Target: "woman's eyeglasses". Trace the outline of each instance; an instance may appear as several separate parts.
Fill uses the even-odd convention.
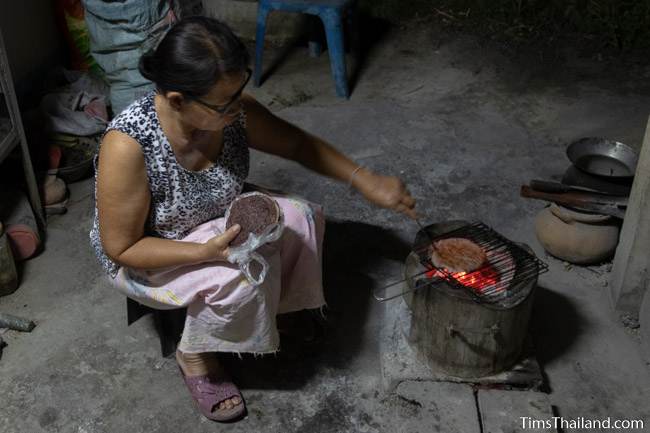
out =
[[[222,115],[226,115],[233,114],[241,108],[241,104],[236,104],[240,97],[243,91],[250,79],[252,74],[252,70],[250,68],[246,68],[246,77],[243,84],[239,89],[232,97],[230,101],[226,104],[222,105],[216,105],[210,104],[201,100],[197,98],[193,98],[193,100],[202,105]]]

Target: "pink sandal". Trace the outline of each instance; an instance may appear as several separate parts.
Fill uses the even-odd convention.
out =
[[[245,414],[246,408],[242,395],[236,385],[227,378],[223,377],[217,378],[213,375],[191,376],[186,376],[181,368],[181,373],[190,393],[197,404],[201,413],[207,418],[219,422],[225,422],[237,420]],[[218,409],[214,410],[220,403],[226,400],[237,396],[241,399],[240,403],[229,409]]]

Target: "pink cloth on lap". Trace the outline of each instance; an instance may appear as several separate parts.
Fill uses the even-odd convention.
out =
[[[151,271],[138,271],[131,269],[121,268],[114,283],[123,293],[141,303],[158,309],[168,309],[186,306],[188,310],[185,326],[179,347],[181,351],[189,353],[208,352],[237,352],[266,353],[278,351],[279,339],[275,319],[277,314],[311,308],[319,308],[325,304],[322,285],[322,245],[325,225],[322,210],[319,206],[295,197],[273,194],[282,210],[285,220],[285,229],[281,239],[258,249],[270,264],[266,280],[259,286],[251,286],[236,265],[225,262],[218,262]],[[204,242],[224,230],[225,218],[219,218],[200,225],[181,241],[190,242]]]

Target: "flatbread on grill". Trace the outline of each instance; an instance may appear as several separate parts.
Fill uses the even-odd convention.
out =
[[[465,272],[472,272],[482,267],[487,260],[486,252],[480,246],[468,239],[464,238],[447,238],[433,243],[432,248],[431,259],[434,266],[445,269],[450,272],[454,273]]]
[[[248,239],[250,232],[259,235],[269,226],[278,222],[280,217],[280,211],[276,201],[266,195],[259,193],[240,196],[231,203],[226,222],[226,230],[236,224],[240,224],[241,230],[229,245],[234,246],[238,246],[244,243]]]

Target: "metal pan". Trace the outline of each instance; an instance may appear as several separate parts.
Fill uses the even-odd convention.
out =
[[[636,171],[636,167],[638,160],[638,153],[634,148],[622,143],[602,138],[591,137],[589,138],[584,138],[570,144],[567,149],[567,156],[576,167],[588,173],[601,176],[624,178],[633,177]]]
[[[585,172],[579,169],[571,163],[562,177],[562,184],[577,185],[603,191],[613,195],[625,196],[629,196],[630,194],[633,178],[617,178],[597,176]]]

